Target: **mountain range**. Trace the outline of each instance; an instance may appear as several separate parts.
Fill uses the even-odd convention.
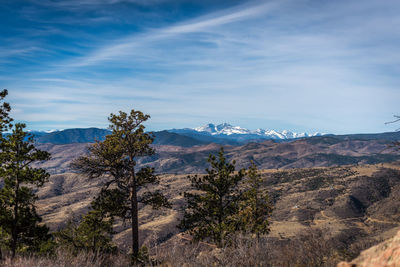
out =
[[[273,130],[268,130],[258,129],[254,131],[224,123],[219,125],[209,124],[195,128],[174,129],[152,132],[155,145],[169,145],[187,147],[199,146],[213,143],[221,145],[229,145],[238,146],[253,142],[259,143],[268,140],[272,140],[276,142],[287,142],[299,139],[329,136],[342,140],[380,140],[393,141],[400,140],[400,133],[398,132],[338,135],[316,133],[312,134],[302,133],[296,133],[285,130],[281,132]],[[34,136],[37,143],[65,144],[78,143],[90,143],[96,140],[102,141],[111,131],[106,129],[94,128],[75,128],[71,129],[48,131],[30,131]]]
[[[175,144],[181,146],[186,146],[201,145],[207,143],[213,143],[235,145],[239,145],[253,141],[272,140],[282,141],[324,135],[320,133],[309,134],[307,133],[297,133],[286,130],[279,132],[274,130],[258,129],[254,131],[238,126],[233,126],[227,123],[215,125],[210,123],[200,127],[194,128],[173,129],[161,131],[153,132],[155,139],[155,144]],[[47,143],[60,144],[92,142],[96,140],[104,140],[105,136],[111,133],[109,130],[96,128],[74,128],[74,129],[43,131],[34,131],[30,132],[35,136],[37,143]]]
[[[231,126],[186,129],[154,132],[154,147],[156,152],[153,156],[137,159],[138,166],[147,166],[154,167],[162,182],[154,188],[162,190],[172,205],[172,209],[155,211],[139,206],[141,219],[141,242],[154,243],[165,246],[169,246],[182,241],[182,236],[176,228],[185,203],[181,193],[191,190],[188,174],[202,174],[209,165],[207,159],[210,154],[217,154],[222,144],[228,161],[236,161],[236,169],[247,168],[252,160],[258,166],[263,179],[262,188],[267,192],[275,208],[270,218],[271,230],[268,241],[269,246],[276,244],[284,245],[295,238],[299,238],[299,247],[304,244],[326,244],[328,239],[338,249],[346,248],[345,252],[358,254],[359,250],[374,241],[385,238],[400,225],[399,208],[400,178],[400,151],[389,147],[395,141],[400,140],[400,132],[372,134],[329,135],[280,139],[264,140],[268,138],[252,139],[258,134]],[[87,146],[95,140],[102,140],[111,132],[105,129],[87,128],[34,133],[38,148],[51,153],[51,160],[34,164],[45,169],[51,174],[48,184],[38,190],[38,212],[43,218],[43,222],[53,230],[61,229],[69,219],[87,212],[93,199],[97,194],[103,184],[101,179],[89,179],[71,170],[70,165],[73,160],[87,152]],[[119,221],[114,226],[115,233],[113,240],[122,249],[126,249],[131,233],[128,226]],[[301,235],[311,229],[316,230],[311,243],[306,243]],[[322,239],[316,239],[319,232]],[[328,238],[321,235],[325,232]]]
[[[105,139],[105,137],[111,133],[111,131],[106,129],[92,128],[75,128],[73,129],[67,129],[58,131],[46,132],[37,132],[33,131],[30,133],[34,136],[34,140],[38,143],[46,143],[60,145],[64,144],[83,143],[92,143],[96,141],[101,141]],[[153,144],[158,145],[172,145],[184,147],[192,147],[192,146],[208,144],[209,142],[202,141],[188,136],[178,134],[164,130],[164,131],[153,132],[152,134],[154,138]]]
[[[273,130],[263,129],[260,128],[254,131],[238,126],[233,126],[227,123],[223,123],[218,125],[212,124],[211,123],[200,127],[195,128],[173,129],[168,131],[185,135],[194,136],[203,135],[207,136],[211,136],[223,139],[227,139],[236,141],[241,142],[260,140],[287,140],[310,137],[315,136],[319,136],[324,135],[318,132],[313,134],[303,133],[297,133],[286,130],[281,131],[281,132]]]

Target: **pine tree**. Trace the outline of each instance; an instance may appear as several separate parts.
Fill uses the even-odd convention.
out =
[[[100,210],[91,210],[83,217],[81,222],[77,224],[71,219],[65,228],[55,234],[58,244],[62,247],[67,247],[75,255],[83,250],[93,252],[110,253],[116,251],[116,247],[112,244],[113,224],[114,221],[112,217],[108,216]]]
[[[2,138],[0,145],[1,149],[0,154],[0,175],[3,185],[0,191],[0,223],[3,233],[6,237],[5,244],[12,251],[12,257],[14,257],[17,250],[38,250],[41,242],[50,239],[47,227],[38,225],[41,220],[36,211],[34,203],[37,198],[33,189],[41,186],[49,179],[49,175],[44,169],[34,168],[30,165],[35,162],[47,160],[50,158],[50,153],[36,149],[33,143],[33,137],[24,130],[26,124],[18,123],[11,127],[12,132]]]
[[[108,179],[96,200],[97,204],[113,216],[117,216],[131,221],[133,259],[137,259],[139,252],[139,240],[138,203],[148,204],[155,208],[166,207],[170,207],[170,205],[165,197],[158,191],[147,191],[138,197],[138,190],[148,184],[155,184],[159,183],[159,179],[154,173],[154,168],[145,167],[137,170],[137,159],[141,157],[151,156],[155,153],[150,144],[154,141],[150,134],[144,132],[145,127],[142,124],[151,117],[139,111],[132,110],[129,115],[120,111],[118,115],[111,114],[109,118],[112,133],[106,137],[104,141],[93,144],[89,149],[89,155],[81,157],[74,161],[72,167],[90,178],[106,177]]]
[[[235,173],[235,161],[228,163],[225,157],[223,148],[221,148],[217,157],[210,155],[208,161],[211,165],[211,169],[206,169],[207,175],[202,176],[198,175],[192,176],[188,176],[196,193],[190,192],[185,192],[184,197],[186,198],[187,204],[183,218],[178,226],[181,230],[188,230],[195,240],[211,239],[219,248],[228,242],[231,235],[238,230],[237,223],[235,219],[239,208],[240,193],[238,185],[245,175],[244,169]]]
[[[9,116],[10,108],[11,110],[9,103],[5,102],[4,103],[4,98],[8,95],[8,91],[4,88],[0,93],[0,103],[1,101],[0,108],[0,143],[2,143],[4,138],[3,134],[9,127],[12,120]],[[1,224],[0,227],[0,260],[2,260],[2,248],[4,245],[4,240],[6,240],[7,236],[7,235],[4,229],[3,231]],[[0,211],[5,209],[3,208],[4,204],[0,199]],[[3,216],[5,216],[0,213],[0,221]]]
[[[269,200],[267,193],[262,190],[262,178],[254,162],[252,162],[247,172],[247,179],[245,179],[245,187],[240,204],[240,209],[238,215],[239,223],[243,232],[254,234],[258,237],[261,235],[268,234],[270,230],[269,225],[269,218],[272,212],[272,206]]]

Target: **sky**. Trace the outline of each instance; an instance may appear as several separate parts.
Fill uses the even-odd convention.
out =
[[[226,122],[253,130],[259,128],[300,132],[351,133],[384,132],[397,130],[397,125],[387,124],[399,110],[400,89],[400,0],[267,0],[263,1],[173,0],[38,0],[16,1],[1,0],[0,86],[9,90],[7,100],[12,106],[12,117],[18,121],[26,122],[29,129],[36,130],[95,127],[107,128],[109,114],[136,109],[152,116],[146,124],[148,130],[195,127],[210,123]]]

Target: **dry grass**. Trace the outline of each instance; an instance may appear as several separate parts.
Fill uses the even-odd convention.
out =
[[[339,258],[349,260],[357,256],[360,250],[392,236],[394,232],[400,225],[400,217],[397,211],[400,202],[399,163],[371,165],[287,170],[262,170],[265,181],[265,187],[274,203],[275,209],[271,219],[271,233],[269,238],[260,242],[240,240],[235,248],[225,248],[218,250],[207,248],[202,245],[182,244],[182,240],[173,241],[179,232],[176,228],[184,201],[179,193],[190,189],[186,175],[162,175],[160,186],[174,206],[172,210],[153,211],[149,208],[140,207],[140,226],[141,243],[153,248],[151,252],[154,257],[167,265],[174,266],[243,266],[247,265],[266,266],[329,266]],[[46,224],[55,230],[62,226],[70,214],[83,214],[99,186],[75,174],[60,174],[52,176],[50,184],[38,191],[41,198],[38,202],[38,208]],[[118,220],[114,226],[117,233],[113,238],[120,249],[129,250],[130,238],[129,224],[125,225]],[[300,237],[309,228],[328,233],[335,239],[340,239],[347,244],[339,244],[329,241],[330,237],[324,236],[323,240],[315,237],[309,239],[321,241],[315,242],[307,241],[305,247]],[[19,259],[35,262],[34,264],[18,265],[13,266],[49,266],[51,260],[42,258],[27,257]],[[355,197],[364,204],[364,209],[356,213],[349,196]],[[91,260],[89,256],[80,256],[81,260],[81,266],[102,266]],[[63,259],[68,256],[63,256],[50,266],[73,266],[73,260],[66,260],[67,265],[62,265]],[[381,195],[386,190],[387,194]],[[371,198],[365,196],[376,196]]]
[[[359,243],[360,247],[351,248],[342,242],[317,229],[307,228],[302,234],[290,239],[280,239],[273,237],[263,237],[259,239],[248,237],[237,237],[233,246],[218,248],[205,242],[191,243],[185,239],[176,237],[160,245],[153,247],[150,251],[150,260],[142,266],[248,266],[305,266],[309,267],[318,266],[331,267],[344,260],[348,261],[357,256],[360,250],[370,246],[374,243]],[[54,257],[19,256],[13,261],[8,256],[1,266],[13,266],[17,267],[34,266],[76,267],[91,266],[97,267],[104,266],[129,266],[129,258],[126,254],[112,255],[97,255],[93,253],[84,253],[74,256],[64,251],[59,250]]]
[[[114,266],[116,267],[129,266],[129,258],[125,255],[100,255],[100,256],[95,253],[89,253],[83,252],[75,256],[63,250],[58,250],[55,256],[49,257],[41,256],[41,257],[30,255],[22,256],[18,256],[13,259],[10,257],[5,257],[4,261],[0,262],[0,266],[7,267],[50,267],[78,267],[91,266],[95,267]]]
[[[222,248],[215,248],[201,244],[188,244],[183,245],[176,240],[172,243],[153,249],[154,257],[165,266],[328,266],[326,267],[335,266],[341,260],[346,258],[336,252],[338,244],[331,240],[326,240],[321,231],[306,230],[303,234],[295,239],[280,240],[275,238],[268,237],[259,239],[246,237],[240,237],[236,239],[235,246]]]

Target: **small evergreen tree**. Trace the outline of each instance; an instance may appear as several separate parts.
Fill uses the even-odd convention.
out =
[[[34,203],[37,198],[33,190],[35,186],[40,187],[48,180],[49,174],[43,169],[30,167],[33,162],[48,160],[50,157],[50,153],[36,149],[33,143],[33,137],[24,130],[26,124],[18,123],[11,127],[13,132],[3,137],[0,143],[0,174],[3,184],[0,190],[0,223],[5,240],[3,240],[4,245],[10,249],[14,258],[16,250],[27,251],[35,251],[40,250],[40,244],[50,238],[47,226],[37,225],[41,220],[36,211]]]
[[[181,230],[188,230],[195,240],[201,240],[209,238],[220,247],[229,241],[230,235],[238,229],[235,217],[239,209],[240,192],[238,188],[238,184],[243,178],[245,174],[244,170],[240,170],[239,172],[235,172],[235,161],[228,163],[225,157],[223,148],[221,148],[217,157],[210,155],[208,161],[211,165],[211,169],[206,169],[207,175],[201,176],[197,175],[193,176],[188,176],[196,193],[190,192],[185,192],[184,195],[187,201],[187,205],[183,218],[178,226]]]
[[[137,159],[141,157],[150,156],[154,154],[154,150],[150,146],[154,139],[148,134],[144,132],[145,127],[142,125],[150,116],[146,115],[139,111],[131,110],[130,114],[120,111],[118,115],[111,114],[109,118],[112,133],[102,142],[97,142],[89,148],[89,155],[81,157],[74,161],[72,167],[90,178],[106,177],[108,180],[101,191],[97,199],[97,205],[113,216],[117,216],[123,219],[127,219],[131,221],[133,259],[136,260],[139,254],[139,236],[138,205],[139,202],[153,206],[153,208],[170,207],[170,205],[165,197],[158,191],[146,191],[138,197],[138,190],[149,184],[155,184],[159,183],[159,179],[154,173],[154,168],[145,167],[137,170]]]
[[[57,242],[61,247],[67,247],[75,255],[83,250],[93,252],[110,253],[116,251],[116,247],[112,244],[113,226],[114,221],[112,217],[106,217],[105,213],[99,210],[91,210],[83,217],[81,222],[77,225],[71,219],[65,228],[55,234]]]
[[[262,178],[253,160],[247,172],[247,178],[245,181],[244,191],[242,195],[242,199],[240,203],[240,208],[238,216],[239,223],[242,231],[249,233],[256,234],[258,238],[261,235],[268,234],[270,230],[269,225],[269,218],[272,212],[272,206],[269,200],[267,193],[262,190]]]

